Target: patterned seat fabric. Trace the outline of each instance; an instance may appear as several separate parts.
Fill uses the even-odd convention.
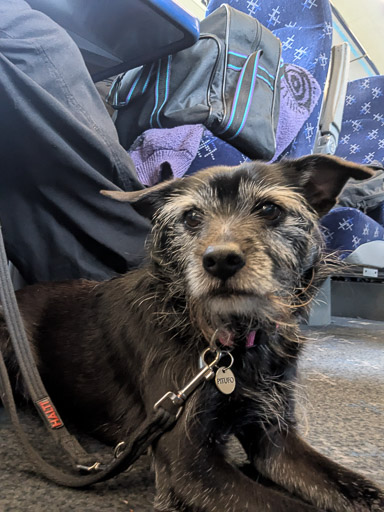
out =
[[[342,127],[338,147],[336,153],[340,157],[360,163],[365,164],[369,164],[376,160],[384,165],[384,76],[376,76],[353,81],[348,84]]]
[[[231,6],[256,18],[276,35],[282,41],[282,55],[284,62],[295,64],[309,71],[317,81],[323,91],[328,69],[332,38],[332,22],[330,6],[328,0],[227,0]],[[207,131],[203,136],[197,157],[187,174],[191,174],[204,167],[223,164],[230,165],[236,165],[248,159],[244,155],[223,141],[213,136]],[[311,153],[314,145],[321,105],[322,96],[297,136],[279,158],[284,157],[293,158]],[[207,15],[217,8],[222,4],[222,0],[211,0],[208,6]]]
[[[342,260],[349,255],[361,245],[368,242],[384,240],[384,227],[367,215],[360,211],[354,208],[344,207],[339,207],[334,209],[322,218],[322,222],[327,248],[333,251],[338,251]],[[377,266],[383,266],[382,264]]]
[[[353,81],[348,84],[341,132],[336,154],[343,158],[363,164],[371,164],[374,160],[384,165],[384,76],[374,76]],[[366,242],[378,240],[384,240],[384,206],[383,204],[366,213],[350,208],[337,208],[322,219],[322,224],[326,227],[328,232],[327,245],[329,249],[346,251],[350,253]],[[348,253],[344,252],[344,256]]]

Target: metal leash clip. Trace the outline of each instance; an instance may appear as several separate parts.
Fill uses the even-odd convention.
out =
[[[171,391],[168,392],[154,404],[154,410],[157,410],[160,406],[178,418],[181,414],[184,403],[200,384],[206,380],[212,379],[215,375],[213,368],[218,362],[220,360],[222,353],[220,350],[213,350],[209,347],[202,352],[200,357],[205,365],[184,387],[175,394]],[[209,352],[215,356],[212,361],[208,363],[205,361],[205,357]],[[168,401],[166,406],[163,404]]]
[[[99,462],[95,462],[93,465],[89,466],[78,464],[77,463],[76,468],[80,471],[85,472],[83,473],[88,473],[101,471],[105,469],[105,465]]]

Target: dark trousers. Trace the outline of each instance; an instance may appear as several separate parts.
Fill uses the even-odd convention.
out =
[[[149,230],[148,221],[135,212],[129,204],[116,202],[99,194],[100,189],[119,189],[129,190],[141,188],[131,160],[119,143],[115,128],[88,73],[78,48],[65,31],[44,14],[32,9],[22,0],[0,0],[0,215],[8,256],[28,282],[85,277],[100,280],[125,271],[138,265],[142,259],[144,242]]]

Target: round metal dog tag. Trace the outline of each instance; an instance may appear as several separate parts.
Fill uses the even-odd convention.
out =
[[[236,380],[234,375],[232,371],[228,368],[224,367],[220,367],[217,371],[215,377],[215,383],[217,388],[224,394],[231,394],[234,390],[236,386]]]

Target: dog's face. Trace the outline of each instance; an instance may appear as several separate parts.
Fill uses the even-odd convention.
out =
[[[311,212],[300,194],[288,186],[277,172],[273,173],[267,165],[251,164],[232,169],[219,167],[208,169],[186,180],[173,190],[155,216],[154,222],[153,253],[164,269],[177,265],[178,278],[184,287],[188,298],[201,309],[212,329],[227,325],[240,317],[250,323],[276,314],[270,310],[274,299],[290,296],[300,283],[300,277],[306,269],[312,267],[319,254],[319,236],[315,214]],[[177,275],[172,269],[171,275]]]
[[[204,170],[186,179],[163,183],[154,188],[132,193],[108,193],[118,198],[135,201],[138,208],[153,212],[152,258],[162,273],[168,276],[171,287],[175,287],[175,293],[184,292],[191,311],[207,338],[218,329],[221,333],[219,338],[223,344],[232,345],[234,332],[255,330],[259,324],[288,323],[301,295],[305,301],[307,297],[303,292],[320,260],[322,251],[322,239],[317,222],[318,214],[325,213],[334,203],[337,195],[350,175],[360,178],[371,176],[369,170],[333,158],[321,157],[307,157],[307,159],[269,166],[260,162],[247,163],[237,167],[215,167]]]

